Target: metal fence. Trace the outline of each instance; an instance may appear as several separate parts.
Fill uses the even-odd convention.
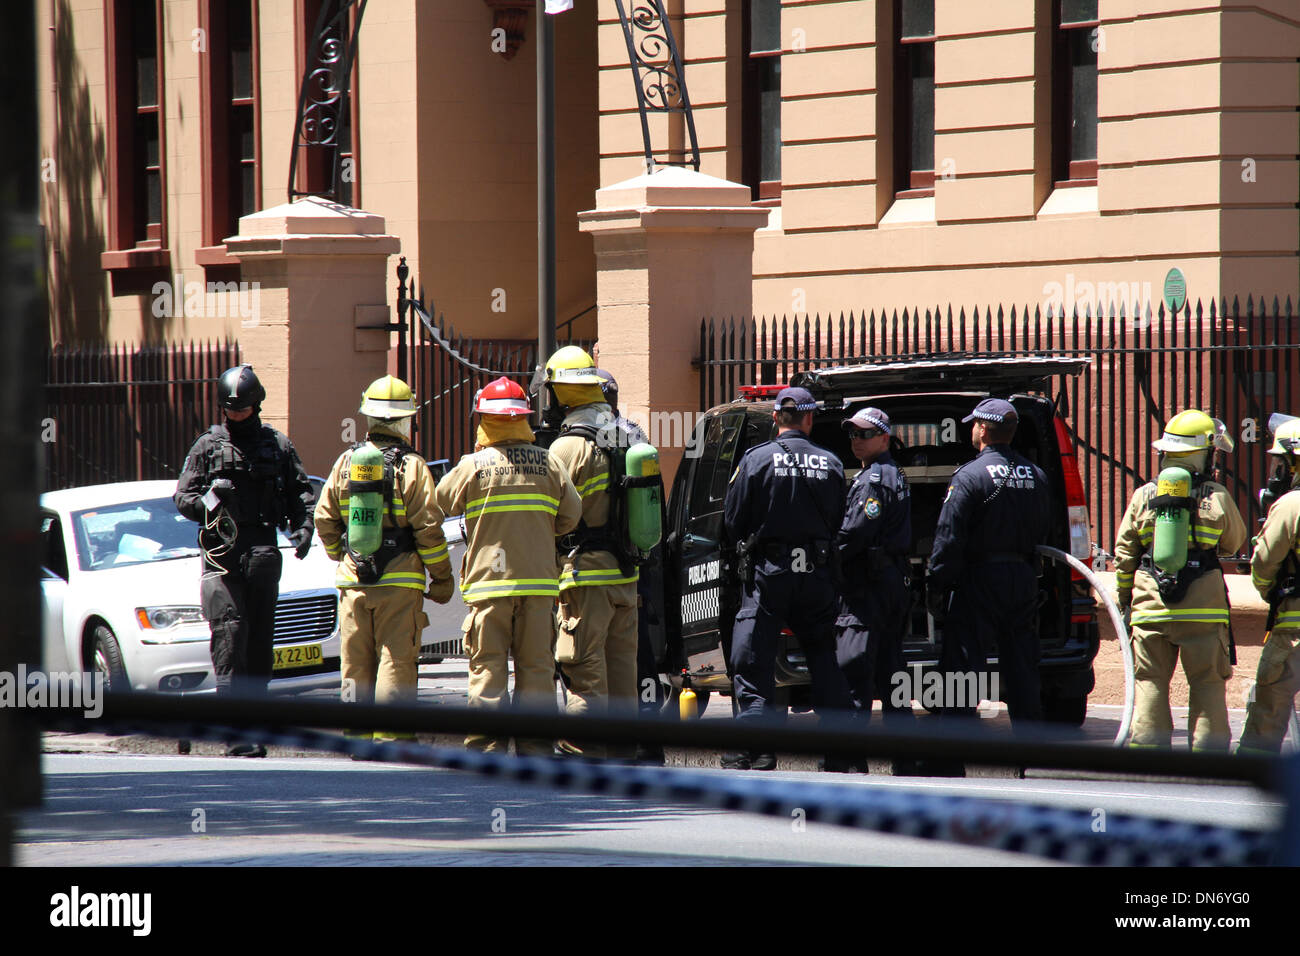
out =
[[[1300,319],[1288,298],[1285,305],[1247,298],[1244,305],[1238,300],[1190,304],[1175,312],[1121,304],[1087,306],[1062,314],[1049,308],[943,308],[823,316],[702,320],[699,332],[700,409],[733,399],[740,385],[784,383],[796,372],[808,368],[955,353],[1013,357],[1027,352],[1092,358],[1085,373],[1050,385],[1074,437],[1090,506],[1094,541],[1109,551],[1132,492],[1155,473],[1156,455],[1150,446],[1169,417],[1183,408],[1200,407],[1224,421],[1238,444],[1235,452],[1224,459],[1221,475],[1252,529],[1261,517],[1255,493],[1269,477],[1267,419],[1274,410],[1300,415]]]
[[[118,346],[55,347],[46,354],[42,439],[45,455],[45,489],[50,490],[88,484],[177,477],[186,454],[197,437],[216,419],[216,381],[221,371],[240,363],[239,345],[227,342],[134,347]]]
[[[474,448],[473,401],[478,390],[492,380],[506,375],[527,389],[538,365],[536,340],[470,338],[457,333],[442,313],[434,319],[432,302],[426,309],[422,292],[417,296],[414,279],[408,284],[404,257],[399,268],[398,322],[400,326],[398,368],[409,376],[408,380],[420,402],[420,414],[416,420],[417,435],[413,435],[414,446],[429,460],[446,459],[453,463]],[[563,324],[560,342],[590,349],[591,342],[570,337],[573,320],[582,317],[589,309]]]

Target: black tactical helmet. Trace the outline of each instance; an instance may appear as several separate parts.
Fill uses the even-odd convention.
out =
[[[605,369],[596,368],[596,373],[601,379],[600,386],[606,401],[613,407],[617,407],[619,393],[618,384],[613,375]]]
[[[220,376],[217,389],[219,406],[224,409],[237,410],[259,406],[266,396],[265,390],[254,373],[251,365],[245,364],[228,369]]]

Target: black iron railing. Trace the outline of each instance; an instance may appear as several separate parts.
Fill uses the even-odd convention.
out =
[[[473,401],[478,390],[494,379],[507,376],[528,390],[538,364],[536,340],[475,338],[458,333],[444,315],[436,313],[432,302],[426,307],[422,289],[418,294],[403,257],[400,261],[398,296],[399,351],[397,367],[406,374],[421,406],[416,422],[415,446],[428,460],[447,459],[453,463],[474,448]],[[590,341],[570,338],[561,342],[590,349]],[[572,320],[564,325],[571,331]]]
[[[702,320],[699,333],[700,409],[735,399],[740,385],[786,383],[797,370],[835,365],[898,360],[958,352],[987,357],[1037,353],[1090,357],[1093,361],[1082,374],[1053,382],[1050,388],[1076,442],[1083,482],[1089,498],[1094,541],[1108,551],[1133,491],[1156,473],[1156,456],[1151,446],[1173,413],[1196,406],[1225,421],[1238,447],[1223,459],[1222,477],[1252,529],[1261,517],[1256,495],[1268,478],[1266,422],[1274,410],[1300,415],[1300,315],[1274,298],[1270,306],[1252,299],[1190,304],[1177,312],[1120,305],[1078,307],[1063,315],[1049,307],[943,308],[788,317]]]
[[[240,363],[239,346],[228,342],[144,347],[118,346],[56,347],[47,354],[41,438],[45,454],[45,490],[92,484],[177,477],[191,444],[216,418],[216,379],[222,371]]]

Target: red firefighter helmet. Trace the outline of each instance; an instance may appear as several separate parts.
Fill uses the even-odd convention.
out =
[[[527,416],[532,411],[523,388],[516,382],[506,377],[501,377],[489,383],[479,391],[476,397],[474,411],[480,414],[500,415],[512,418]]]

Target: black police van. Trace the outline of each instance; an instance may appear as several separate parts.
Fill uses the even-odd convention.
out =
[[[983,398],[1005,398],[1017,408],[1020,421],[1012,446],[1046,471],[1053,494],[1051,545],[1087,562],[1091,549],[1087,504],[1070,437],[1048,389],[1054,377],[1079,374],[1089,360],[1024,354],[1013,358],[936,357],[821,369],[796,374],[789,384],[808,388],[819,402],[811,438],[840,456],[850,481],[860,468],[840,421],[867,404],[887,412],[893,427],[891,455],[905,473],[911,489],[913,539],[910,554],[911,613],[904,649],[907,666],[921,665],[922,673],[937,665],[943,634],[926,609],[926,568],[941,507],[952,473],[977,454],[970,442],[971,425],[960,422]],[[676,475],[668,507],[664,546],[663,582],[668,668],[679,686],[683,667],[702,702],[711,692],[732,693],[727,667],[732,629],[742,590],[730,558],[722,549],[724,501],[730,478],[745,451],[774,437],[773,402],[782,385],[743,387],[737,400],[709,409],[695,429],[693,442]],[[1083,722],[1100,637],[1095,604],[1085,580],[1060,562],[1047,562],[1040,583],[1041,676],[1045,716],[1050,720],[1077,725]],[[795,711],[810,708],[809,675],[796,639],[787,630],[777,651],[777,691]]]

